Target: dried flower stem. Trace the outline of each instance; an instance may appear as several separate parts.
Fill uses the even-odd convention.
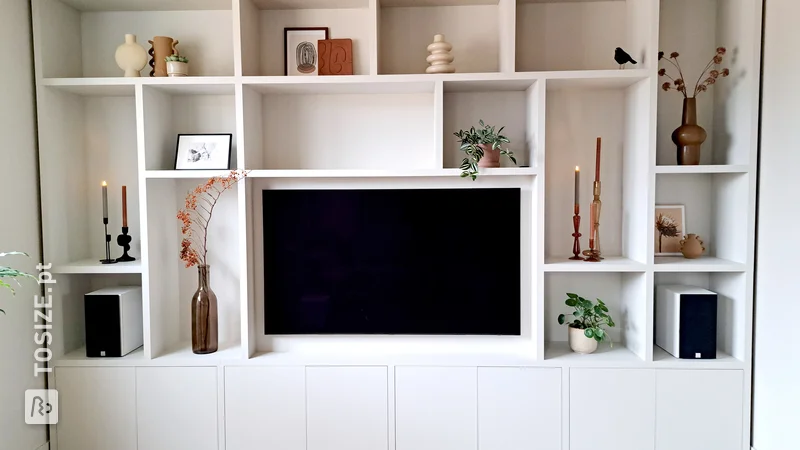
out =
[[[677,79],[668,74],[665,68],[659,69],[659,76],[665,76],[673,82],[671,83],[664,83],[661,88],[666,91],[672,90],[676,90],[682,93],[684,98],[694,98],[701,92],[707,91],[708,87],[716,83],[719,77],[727,77],[730,73],[729,69],[725,68],[720,71],[715,68],[722,63],[723,57],[727,51],[724,47],[718,47],[710,62],[704,68],[696,82],[695,87],[690,97],[686,88],[685,79],[679,60],[680,55],[676,52],[672,52],[668,58],[664,57],[664,52],[659,52],[659,60],[664,60],[675,68],[678,73]]]
[[[188,268],[195,265],[207,265],[208,247],[208,232],[215,207],[224,192],[233,187],[237,182],[246,177],[248,172],[242,171],[232,171],[228,177],[213,177],[203,184],[198,186],[187,195],[184,208],[179,211],[176,216],[181,222],[181,231],[184,237],[181,243],[180,256]]]

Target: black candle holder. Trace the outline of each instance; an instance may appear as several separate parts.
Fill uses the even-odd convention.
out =
[[[100,262],[103,264],[113,264],[117,262],[117,260],[111,258],[110,252],[110,248],[111,236],[108,232],[108,218],[104,218],[103,220],[105,232],[105,259],[101,259]]]
[[[128,252],[131,248],[130,245],[133,239],[128,235],[129,227],[122,227],[122,234],[117,237],[117,244],[123,248],[123,255],[115,260],[118,262],[129,262],[137,260],[128,254]]]

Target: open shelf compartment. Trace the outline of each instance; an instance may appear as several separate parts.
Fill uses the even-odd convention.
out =
[[[752,209],[746,206],[751,204],[750,175],[745,173],[720,173],[716,174],[660,174],[656,176],[656,206],[669,205],[683,205],[685,210],[685,223],[679,229],[679,237],[666,239],[682,239],[689,233],[698,235],[706,249],[701,259],[685,260],[681,255],[671,256],[657,256],[655,260],[656,266],[708,265],[710,271],[727,270],[741,270],[748,259],[749,237],[753,231],[749,225],[752,221],[751,213]],[[655,212],[649,222],[653,224],[654,246],[653,251],[657,253],[659,248],[659,234],[654,225],[656,220]],[[668,267],[659,270],[670,270]]]
[[[746,359],[748,342],[747,333],[748,311],[752,302],[752,287],[748,288],[747,274],[743,272],[737,273],[707,273],[697,272],[693,273],[655,273],[655,290],[661,285],[684,285],[697,287],[709,290],[718,294],[717,327],[717,360],[681,360],[668,353],[656,345],[654,339],[654,359],[656,363],[670,364],[681,363],[687,366],[709,364],[742,364]],[[658,308],[653,308],[655,315]]]
[[[153,358],[175,355],[189,355],[191,350],[191,301],[198,285],[198,271],[197,267],[187,268],[179,257],[182,236],[176,214],[184,206],[186,194],[204,181],[188,179],[147,179],[148,249],[148,282],[145,288],[149,300],[150,324],[150,338]],[[239,249],[239,227],[235,221],[218,220],[225,217],[238,217],[239,205],[235,187],[223,194],[216,206],[208,234],[208,261],[212,288],[217,295],[218,305],[219,343],[220,349],[240,347],[241,337],[240,284],[243,275],[240,270]]]
[[[636,263],[647,263],[647,246],[649,228],[647,187],[650,183],[648,175],[649,159],[644,149],[649,148],[649,117],[652,80],[641,80],[627,87],[602,89],[570,88],[547,90],[546,111],[545,167],[546,179],[545,202],[545,259],[549,261],[568,260],[573,249],[574,179],[576,165],[580,167],[581,250],[587,250],[591,217],[590,213],[596,164],[596,138],[602,137],[600,173],[602,206],[600,221],[600,248],[607,261],[593,264],[601,271],[602,265],[623,259]]]
[[[680,64],[691,91],[706,64],[710,61],[718,47],[727,47],[722,66],[730,69],[730,77],[720,79],[706,91],[697,96],[697,108],[698,124],[706,130],[708,136],[702,147],[700,163],[704,165],[749,165],[755,162],[757,145],[757,123],[759,112],[759,60],[761,36],[756,34],[757,28],[752,26],[753,17],[760,15],[761,0],[661,0],[659,48],[667,54],[678,51]],[[671,138],[672,133],[681,123],[683,95],[675,90],[665,92],[659,88],[658,102],[657,165],[677,165],[676,147]],[[666,68],[674,78],[677,72],[671,64],[661,62],[660,66]],[[660,84],[669,80],[660,76]]]
[[[145,143],[145,169],[149,171],[163,171],[175,169],[176,163],[177,141],[179,134],[232,134],[230,157],[230,168],[237,168],[237,142],[234,85],[189,86],[143,86],[143,92]]]
[[[537,149],[541,147],[539,140],[543,137],[540,128],[543,123],[540,106],[543,101],[543,84],[532,80],[517,80],[512,82],[488,82],[477,83],[449,81],[444,81],[443,142],[444,168],[459,168],[465,156],[454,133],[460,130],[468,130],[473,126],[480,129],[479,121],[483,120],[486,125],[505,127],[502,133],[512,142],[504,147],[514,152],[519,167],[531,167],[535,165]],[[514,167],[514,163],[505,157],[501,157],[501,167]]]
[[[511,71],[512,58],[507,56],[512,49],[513,43],[508,31],[508,24],[513,16],[513,0],[496,0],[457,2],[446,0],[436,0],[421,2],[405,0],[378,0],[380,7],[378,11],[379,33],[379,74],[406,74],[417,73],[424,74],[427,67],[427,46],[433,42],[434,35],[443,33],[446,41],[453,45],[452,53],[457,73],[477,73]],[[504,62],[508,69],[503,70]]]
[[[313,0],[308,1],[266,0],[240,0],[242,74],[246,76],[285,76],[285,67],[284,28],[311,27],[327,27],[330,39],[350,38],[353,42],[353,70],[355,75],[365,75],[374,74],[370,70],[374,45],[374,15],[370,16],[369,0],[351,0],[335,1]]]
[[[195,76],[234,76],[232,0],[209,2],[194,2],[187,0],[174,0],[159,2],[126,1],[104,2],[97,0],[34,0],[33,15],[35,19],[36,41],[39,48],[37,67],[42,78],[91,77],[123,77],[123,72],[117,65],[114,57],[117,47],[124,42],[124,34],[135,34],[140,45],[149,51],[148,41],[155,36],[169,36],[179,41],[178,50],[190,59],[190,75]],[[198,10],[198,6],[219,7],[219,10]],[[151,69],[147,64],[141,73],[147,77]]]
[[[321,169],[352,170],[442,169],[435,161],[434,87],[432,82],[422,92],[377,94],[355,93],[343,93],[337,90],[324,90],[319,93],[287,93],[283,90],[275,91],[271,86],[253,85],[244,87],[243,103],[246,167],[250,169],[291,170]],[[381,114],[375,114],[376,108],[381,108]]]
[[[544,278],[544,319],[543,323],[545,347],[545,360],[574,360],[577,356],[570,351],[568,344],[568,325],[558,325],[557,318],[559,314],[572,312],[572,309],[564,304],[568,293],[574,293],[596,303],[597,298],[601,299],[608,307],[617,327],[607,329],[613,347],[607,342],[600,343],[597,352],[590,355],[580,355],[584,363],[596,363],[600,360],[606,362],[643,362],[651,359],[650,331],[648,323],[648,309],[647,274],[643,272],[625,273],[545,273]]]
[[[627,68],[652,68],[657,63],[650,47],[652,39],[649,21],[653,14],[654,2],[647,0],[612,0],[608,1],[574,0],[570,1],[548,0],[516,0],[516,72],[615,69],[620,68],[614,58],[615,47],[623,47],[638,64]]]

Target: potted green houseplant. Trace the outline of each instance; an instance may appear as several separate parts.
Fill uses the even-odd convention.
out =
[[[185,57],[178,54],[174,54],[165,58],[167,66],[167,72],[169,77],[179,77],[188,76],[188,58]]]
[[[609,313],[609,309],[602,300],[597,299],[597,305],[591,301],[572,293],[567,293],[566,305],[574,309],[574,313],[566,314],[559,314],[558,323],[562,325],[567,324],[569,331],[569,345],[574,352],[585,354],[593,353],[597,349],[598,343],[608,339],[608,334],[604,326],[615,327],[615,323]],[[575,317],[571,322],[567,322],[567,316]]]
[[[470,177],[473,181],[478,177],[478,167],[489,168],[500,166],[500,156],[505,155],[515,164],[517,163],[513,152],[501,146],[511,143],[509,139],[502,134],[504,126],[498,130],[493,126],[486,125],[483,120],[479,120],[479,128],[472,127],[468,130],[461,130],[453,134],[459,139],[460,150],[466,153],[466,157],[462,161],[460,168],[462,170],[461,177]]]
[[[14,279],[19,285],[19,282],[15,279],[27,277],[36,280],[34,276],[10,267],[2,266],[0,264],[0,288],[5,288],[11,291],[12,295],[14,294],[14,288],[7,282],[3,279]],[[27,254],[20,252],[8,252],[4,253],[0,253],[0,257],[15,255],[20,255],[27,256]],[[0,313],[5,314],[4,310],[0,309]]]

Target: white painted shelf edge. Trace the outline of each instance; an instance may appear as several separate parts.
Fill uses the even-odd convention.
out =
[[[748,165],[700,165],[690,166],[668,165],[658,165],[655,169],[655,174],[704,174],[727,173],[749,173],[752,168]]]
[[[249,170],[247,177],[252,178],[397,178],[420,177],[459,177],[462,170],[453,168],[451,169],[412,169],[390,170],[317,170],[309,169],[287,170]],[[230,171],[223,170],[215,171],[196,171],[152,170],[145,172],[145,178],[152,179],[184,179],[207,178],[215,176],[226,176]],[[480,176],[535,176],[537,172],[536,168],[517,167],[517,168],[480,169]]]
[[[427,353],[325,352],[259,352],[246,359],[242,347],[235,344],[222,344],[218,352],[206,355],[193,355],[190,343],[182,343],[163,355],[152,359],[146,359],[142,347],[126,356],[119,358],[89,358],[85,356],[86,348],[81,348],[55,360],[55,367],[123,367],[156,366],[196,367],[207,366],[306,366],[310,365],[365,366],[394,366],[398,365],[435,366],[528,367],[588,367],[721,369],[744,369],[744,363],[719,350],[715,360],[680,360],[654,345],[654,361],[644,361],[621,343],[615,343],[611,348],[607,342],[600,345],[597,352],[589,355],[578,354],[571,351],[567,342],[554,341],[545,343],[545,360],[537,360],[532,355],[521,352],[497,352],[493,353],[471,352],[452,353],[432,352]]]
[[[62,264],[58,264],[54,265],[51,271],[57,274],[138,274],[142,273],[142,268],[141,263],[138,259],[132,262],[123,262],[112,264],[101,264],[98,259],[88,259]]]
[[[83,95],[133,95],[135,87],[139,85],[190,93],[216,93],[229,88],[232,95],[234,85],[241,84],[261,91],[279,93],[322,93],[355,92],[361,89],[369,89],[369,93],[418,92],[433,92],[435,83],[440,81],[445,83],[445,91],[524,90],[537,81],[546,81],[549,88],[592,87],[622,88],[656,75],[645,69],[629,70],[588,70],[578,71],[463,73],[449,74],[368,75],[306,77],[262,76],[178,77],[141,77],[135,78],[113,77],[59,78],[43,78],[39,83],[45,87],[59,89]]]

